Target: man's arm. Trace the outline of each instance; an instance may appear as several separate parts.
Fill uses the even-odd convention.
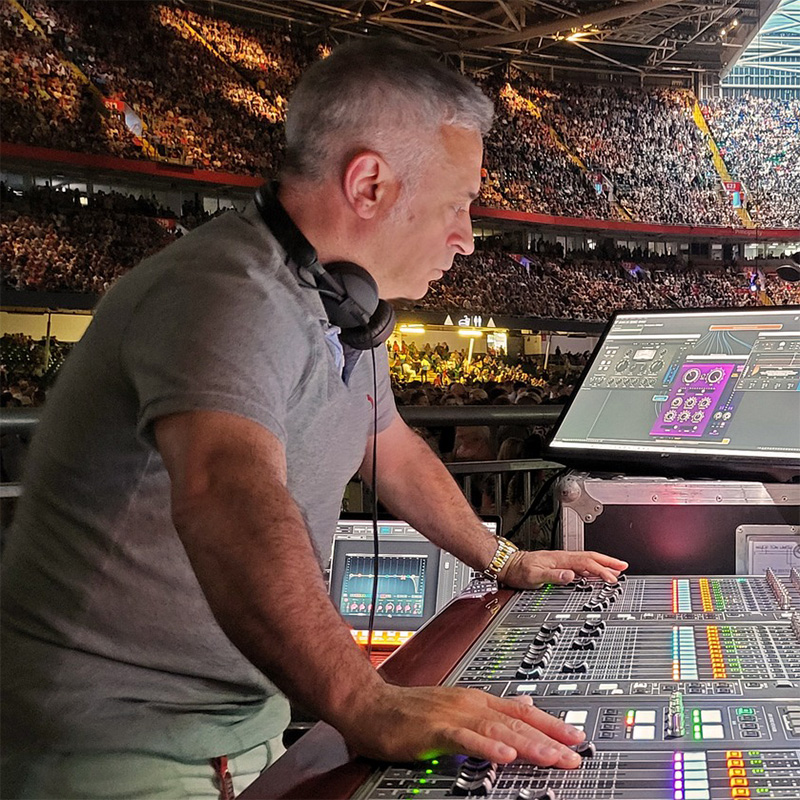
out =
[[[528,704],[492,696],[479,691],[445,687],[409,688],[387,685],[362,654],[330,600],[302,516],[286,488],[286,460],[280,441],[259,424],[227,413],[199,411],[162,417],[155,424],[155,439],[172,481],[172,507],[175,526],[215,618],[231,641],[288,696],[337,728],[357,753],[377,758],[405,761],[434,753],[465,753],[504,763],[519,757],[544,766],[575,767],[581,759],[565,745],[580,743],[584,734]]]
[[[377,436],[377,472],[378,494],[382,502],[395,514],[406,521],[435,543],[472,567],[482,570],[488,566],[495,552],[497,542],[474,512],[450,473],[425,442],[398,417]],[[513,555],[499,576],[503,582],[518,588],[529,588],[546,582],[567,583],[577,574],[598,576],[612,583],[627,566],[626,562],[596,552],[546,551],[530,551]],[[370,439],[361,469],[362,478],[370,482],[372,471],[372,443]]]

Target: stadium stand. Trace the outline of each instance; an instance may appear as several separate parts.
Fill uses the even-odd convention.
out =
[[[0,77],[4,85],[0,133],[4,141],[135,158],[165,159],[202,168],[254,175],[274,175],[280,163],[285,100],[304,65],[328,52],[326,43],[307,44],[283,30],[257,30],[206,17],[179,7],[144,3],[84,3],[26,0],[33,31],[11,1],[2,5],[3,42],[0,48]],[[503,67],[477,76],[497,104],[498,120],[487,142],[486,178],[480,202],[488,206],[563,216],[608,219],[617,217],[651,223],[741,227],[712,162],[710,149],[693,119],[694,95],[672,89],[644,90],[551,83]],[[782,227],[800,224],[797,101],[724,99],[706,104],[703,109],[733,178],[742,181],[752,193],[751,208],[759,224]]]
[[[737,97],[726,97],[710,100],[703,104],[703,111],[729,169],[744,185],[750,196],[750,210],[755,220],[768,227],[800,227],[800,111],[800,99],[782,100],[746,95]]]
[[[558,319],[607,319],[616,309],[631,308],[755,305],[761,298],[751,289],[753,268],[718,265],[704,269],[678,264],[674,258],[653,259],[640,252],[546,254],[533,252],[512,255],[501,250],[480,249],[468,257],[459,257],[442,280],[432,284],[427,295],[413,307],[447,312],[474,308],[475,312]],[[190,228],[210,217],[191,208],[180,220],[150,199],[112,192],[83,195],[76,191],[40,187],[18,194],[2,186],[0,217],[0,282],[8,289],[102,294],[116,278],[165,245],[184,228]],[[768,273],[763,278],[764,288],[773,302],[800,302],[800,290]]]

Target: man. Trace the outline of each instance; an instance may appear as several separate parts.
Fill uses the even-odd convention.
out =
[[[494,564],[502,581],[519,588],[591,573],[612,581],[626,563],[592,553],[511,553],[485,531],[442,464],[399,418],[392,402],[384,346],[375,347],[375,391],[372,356],[341,345],[323,307],[321,295],[271,232],[272,220],[253,207],[216,219],[140,265],[109,291],[60,378],[39,428],[7,553],[3,586],[4,797],[216,797],[225,755],[237,792],[280,753],[290,697],[339,729],[355,752],[380,759],[408,759],[435,752],[463,752],[506,763],[518,756],[545,765],[576,767],[575,746],[584,734],[526,704],[453,688],[404,688],[386,685],[363,656],[327,596],[319,563],[329,549],[343,488],[358,467],[368,480],[375,465],[379,495],[388,507],[456,556],[480,570]],[[491,104],[474,86],[413,48],[391,41],[365,41],[342,48],[307,72],[292,100],[287,122],[287,164],[277,197],[324,263],[346,260],[360,264],[373,276],[382,298],[418,298],[450,267],[455,254],[473,252],[469,205],[479,192],[483,137],[491,122]],[[372,464],[372,404],[377,404],[377,464]]]

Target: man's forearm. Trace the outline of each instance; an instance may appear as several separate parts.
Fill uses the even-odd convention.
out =
[[[332,724],[343,728],[343,718],[352,714],[357,700],[380,690],[384,683],[359,650],[347,627],[328,598],[322,575],[300,512],[283,486],[260,478],[257,485],[245,485],[239,476],[228,481],[216,481],[213,489],[175,511],[176,526],[216,620],[234,644],[287,695]]]
[[[397,516],[403,519],[439,546],[474,568],[482,570],[488,566],[495,552],[496,541],[474,512],[458,485],[442,462],[422,439],[407,427],[392,434],[396,441],[385,441],[378,437],[378,494],[382,503]],[[368,478],[371,472],[365,466],[371,462],[369,455],[361,474]]]

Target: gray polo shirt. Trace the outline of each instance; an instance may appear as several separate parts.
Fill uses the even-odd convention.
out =
[[[272,432],[286,447],[289,491],[304,514],[320,559],[328,556],[344,487],[362,460],[372,420],[373,377],[371,356],[346,349],[346,383],[325,340],[326,317],[318,294],[298,283],[296,272],[251,205],[242,214],[230,213],[210,222],[141,264],[116,284],[98,306],[94,320],[70,356],[49,399],[31,449],[24,489],[4,557],[2,595],[3,744],[28,745],[52,751],[139,750],[195,760],[240,751],[281,733],[288,721],[288,703],[273,684],[232,645],[213,617],[170,519],[170,480],[153,441],[152,422],[163,415],[195,409],[224,410],[258,422]],[[377,348],[379,429],[384,429],[396,416],[384,347]]]

